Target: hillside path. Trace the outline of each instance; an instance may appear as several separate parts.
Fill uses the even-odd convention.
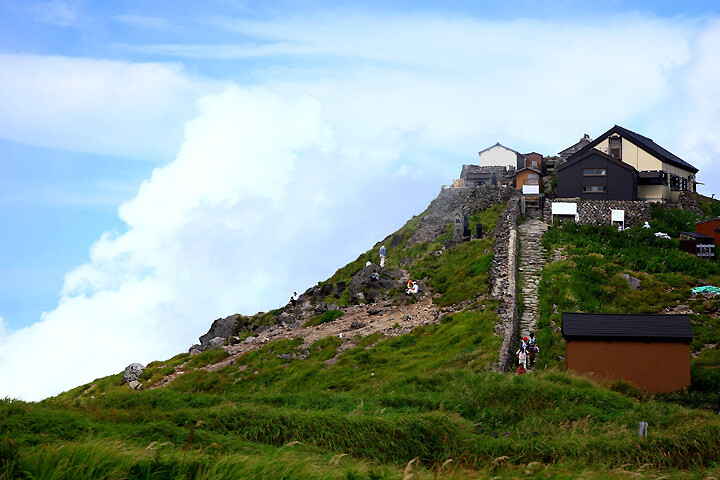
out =
[[[538,289],[545,260],[545,250],[541,244],[541,239],[549,227],[546,223],[537,219],[529,219],[518,226],[518,230],[520,241],[520,259],[519,264],[521,288],[523,298],[524,308],[519,327],[520,338],[528,336],[530,332],[535,331],[536,323],[539,317],[538,302]]]

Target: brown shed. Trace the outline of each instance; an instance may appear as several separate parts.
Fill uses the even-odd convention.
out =
[[[720,246],[720,217],[716,217],[716,218],[699,222],[696,222],[695,232],[700,233],[713,237],[715,246]]]
[[[625,380],[640,388],[652,393],[676,391],[690,386],[690,342],[692,338],[689,315],[574,313],[562,313],[562,333],[566,343],[565,365],[568,370],[601,378]]]

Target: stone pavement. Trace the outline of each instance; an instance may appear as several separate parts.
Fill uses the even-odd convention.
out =
[[[538,289],[545,260],[545,250],[541,244],[541,240],[548,227],[543,221],[536,219],[528,219],[517,227],[520,241],[520,257],[519,266],[520,276],[519,280],[524,303],[524,308],[519,327],[520,338],[528,336],[531,331],[535,331],[535,326],[539,317],[538,302]]]

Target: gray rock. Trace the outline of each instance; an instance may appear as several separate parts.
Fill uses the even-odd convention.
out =
[[[140,390],[142,386],[142,385],[139,381],[135,380],[128,383],[128,386],[134,390]]]
[[[351,323],[349,327],[352,330],[359,329],[364,327],[367,325],[363,322],[359,321],[355,321]]]
[[[281,359],[290,361],[296,358],[296,354],[292,353],[286,353],[284,354],[280,354],[276,355],[276,357]]]
[[[220,336],[212,338],[208,343],[207,346],[207,350],[211,349],[216,348],[224,344],[227,338],[219,337]]]
[[[291,323],[292,319],[291,315],[285,312],[282,312],[281,314],[276,317],[276,323],[279,324],[286,324]]]
[[[238,331],[237,319],[240,315],[236,314],[228,317],[215,320],[206,334],[199,337],[200,343],[206,350],[210,341],[217,337],[220,337],[226,339],[234,335],[237,335]]]
[[[252,336],[248,337],[243,341],[243,343],[248,344],[253,344],[258,342],[258,337]]]
[[[144,371],[145,367],[139,363],[132,363],[126,367],[123,373],[122,377],[124,381],[128,383],[138,380]]]
[[[641,280],[635,277],[628,274],[622,274],[623,278],[627,281],[631,289],[634,290],[641,288]]]

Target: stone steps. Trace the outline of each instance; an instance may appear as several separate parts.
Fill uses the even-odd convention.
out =
[[[541,278],[542,270],[545,264],[545,250],[541,244],[542,238],[548,227],[545,223],[537,219],[529,219],[517,227],[520,244],[520,258],[518,263],[520,275],[519,279],[523,298],[524,308],[519,327],[520,338],[528,336],[530,332],[535,330],[535,326],[539,317],[538,300],[538,289]]]

